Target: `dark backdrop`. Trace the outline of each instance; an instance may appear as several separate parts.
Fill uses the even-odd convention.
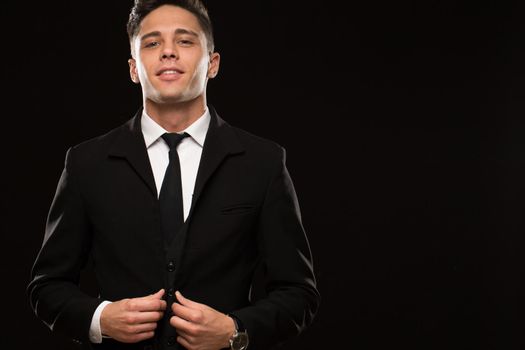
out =
[[[314,324],[286,349],[382,349],[387,347],[423,349],[524,349],[523,334],[525,167],[525,59],[523,6],[503,1],[373,1],[354,2],[253,0],[209,1],[208,5],[215,25],[217,48],[222,55],[220,75],[209,83],[208,98],[227,122],[282,144],[288,151],[288,166],[295,183],[314,256],[322,304]],[[25,291],[32,263],[42,242],[45,219],[62,167],[67,147],[103,133],[127,120],[139,108],[141,90],[128,79],[128,47],[125,25],[131,1],[64,1],[4,3],[1,10],[2,36],[2,177],[1,240],[3,335],[0,339],[1,349],[78,349],[71,341],[50,332],[31,312]]]

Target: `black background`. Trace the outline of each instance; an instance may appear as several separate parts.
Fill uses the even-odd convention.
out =
[[[289,170],[294,180],[313,253],[322,303],[314,324],[299,338],[290,342],[286,349],[382,349],[387,347],[423,349],[524,349],[523,330],[525,191],[525,38],[523,6],[503,1],[396,1],[334,2],[258,0],[246,1],[209,0],[208,5],[215,28],[217,50],[222,54],[220,75],[208,84],[208,100],[229,123],[280,143],[287,149]],[[2,120],[2,264],[2,349],[78,349],[76,345],[61,336],[52,334],[31,312],[25,290],[33,261],[42,242],[45,219],[68,147],[109,130],[127,120],[141,104],[140,89],[129,81],[127,62],[129,54],[125,25],[131,1],[43,1],[2,5]]]

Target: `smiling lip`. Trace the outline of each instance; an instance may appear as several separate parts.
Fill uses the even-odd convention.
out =
[[[181,74],[185,73],[180,69],[175,67],[164,67],[160,69],[159,69],[156,74],[158,75],[167,74]]]
[[[159,70],[156,75],[162,80],[169,81],[175,80],[179,79],[184,72],[177,68],[171,67],[166,67]]]

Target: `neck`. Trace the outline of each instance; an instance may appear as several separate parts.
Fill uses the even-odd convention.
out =
[[[197,100],[175,103],[171,104],[167,103],[159,104],[147,99],[144,102],[144,107],[148,115],[168,132],[179,132],[186,129],[200,117],[202,116],[205,110],[206,106],[205,100]]]

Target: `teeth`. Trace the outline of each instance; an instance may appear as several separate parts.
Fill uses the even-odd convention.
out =
[[[162,74],[177,74],[178,72],[174,70],[165,70],[167,71],[163,71]]]

